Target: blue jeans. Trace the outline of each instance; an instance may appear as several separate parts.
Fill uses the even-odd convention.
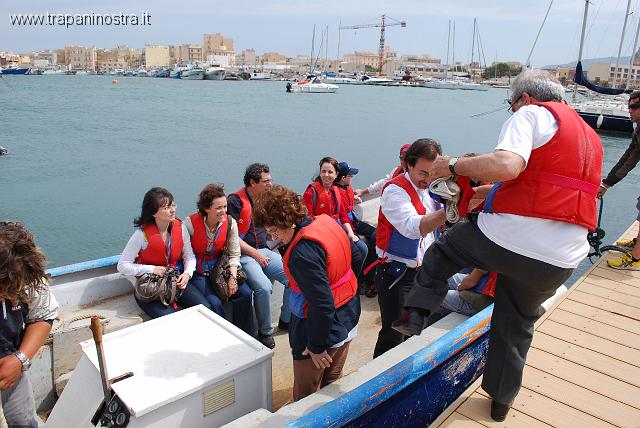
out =
[[[245,283],[238,287],[237,292],[228,299],[233,304],[233,310],[232,323],[247,333],[252,336],[254,331],[252,308],[252,292],[248,285]],[[190,280],[187,288],[191,288],[197,290],[200,294],[204,296],[208,303],[207,307],[225,319],[226,315],[223,307],[223,303],[207,281],[207,278],[195,272],[194,277]],[[183,303],[190,304],[189,297],[185,303],[183,298]],[[195,293],[191,293],[190,296],[195,296]]]
[[[258,326],[258,332],[263,335],[269,335],[273,333],[271,325],[271,303],[272,281],[276,280],[285,285],[285,289],[281,311],[280,319],[285,322],[289,322],[290,318],[290,312],[288,307],[290,291],[288,287],[288,281],[284,273],[281,255],[267,248],[257,249],[262,254],[269,257],[270,261],[266,267],[262,268],[253,257],[246,255],[241,256],[240,261],[243,269],[247,275],[247,283],[254,293],[254,304]]]
[[[467,275],[468,274],[456,273],[447,280],[449,289],[441,305],[441,307],[449,311],[471,316],[477,312],[470,303],[465,300],[460,296],[460,293],[457,289],[458,286]]]

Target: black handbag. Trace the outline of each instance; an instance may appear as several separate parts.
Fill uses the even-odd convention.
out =
[[[228,282],[231,275],[230,259],[228,250],[230,231],[230,226],[228,229],[224,248],[214,270],[213,274],[209,275],[208,280],[214,290],[223,303],[227,303],[230,297],[229,294]],[[236,279],[238,287],[244,283],[247,279],[246,273],[238,265],[237,270]],[[227,216],[227,221],[230,221],[229,216]]]
[[[174,303],[182,294],[184,290],[177,287],[177,280],[180,274],[178,270],[170,268],[166,271],[164,275],[157,275],[152,273],[143,275],[137,278],[134,288],[134,293],[137,299],[142,302],[147,302],[160,301],[164,306],[168,306]]]

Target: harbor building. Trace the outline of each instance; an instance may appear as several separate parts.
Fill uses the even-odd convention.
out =
[[[608,86],[612,86],[615,78],[616,87],[625,87],[630,74],[629,87],[635,89],[640,88],[640,64],[634,64],[630,69],[629,64],[619,64],[616,72],[615,64],[603,63],[591,63],[588,68],[587,75],[588,79],[599,85]]]
[[[96,47],[70,46],[65,46],[65,57],[68,67],[72,70],[85,70],[96,71]]]
[[[247,66],[252,67],[257,64],[257,56],[254,49],[250,48],[252,49],[247,49],[243,50],[240,54],[236,55],[236,65],[241,66]]]
[[[147,68],[162,67],[168,67],[170,64],[170,55],[169,46],[161,45],[146,45],[144,49],[145,65]]]

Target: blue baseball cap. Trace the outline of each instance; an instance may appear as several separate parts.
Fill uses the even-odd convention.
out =
[[[360,169],[350,167],[347,162],[340,162],[338,165],[338,175],[343,176],[351,175],[352,176],[358,174],[359,170]]]

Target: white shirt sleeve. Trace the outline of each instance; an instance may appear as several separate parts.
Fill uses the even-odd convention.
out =
[[[390,184],[385,190],[381,197],[381,208],[382,212],[387,219],[398,231],[402,235],[410,239],[417,239],[421,238],[420,229],[420,221],[422,217],[416,210],[412,203],[409,195],[401,188],[394,184]]]
[[[117,267],[118,272],[130,276],[140,276],[146,273],[152,273],[155,266],[135,263],[135,260],[140,252],[146,247],[146,239],[142,230],[138,229],[137,228],[127,243],[120,257]]]
[[[196,265],[196,259],[192,249],[190,239],[190,235],[184,223],[183,222],[182,227],[183,244],[182,257],[184,265],[184,272],[188,273],[192,278]]]
[[[558,129],[557,122],[549,110],[541,106],[533,105],[528,105],[521,108],[506,121],[502,127],[498,143],[496,150],[505,150],[519,155],[528,163],[531,151],[547,143],[554,136]]]
[[[396,169],[392,170],[390,174],[388,174],[383,178],[373,183],[369,186],[368,187],[369,194],[376,194],[380,193],[383,187],[392,177],[393,171],[396,171],[394,170]]]

